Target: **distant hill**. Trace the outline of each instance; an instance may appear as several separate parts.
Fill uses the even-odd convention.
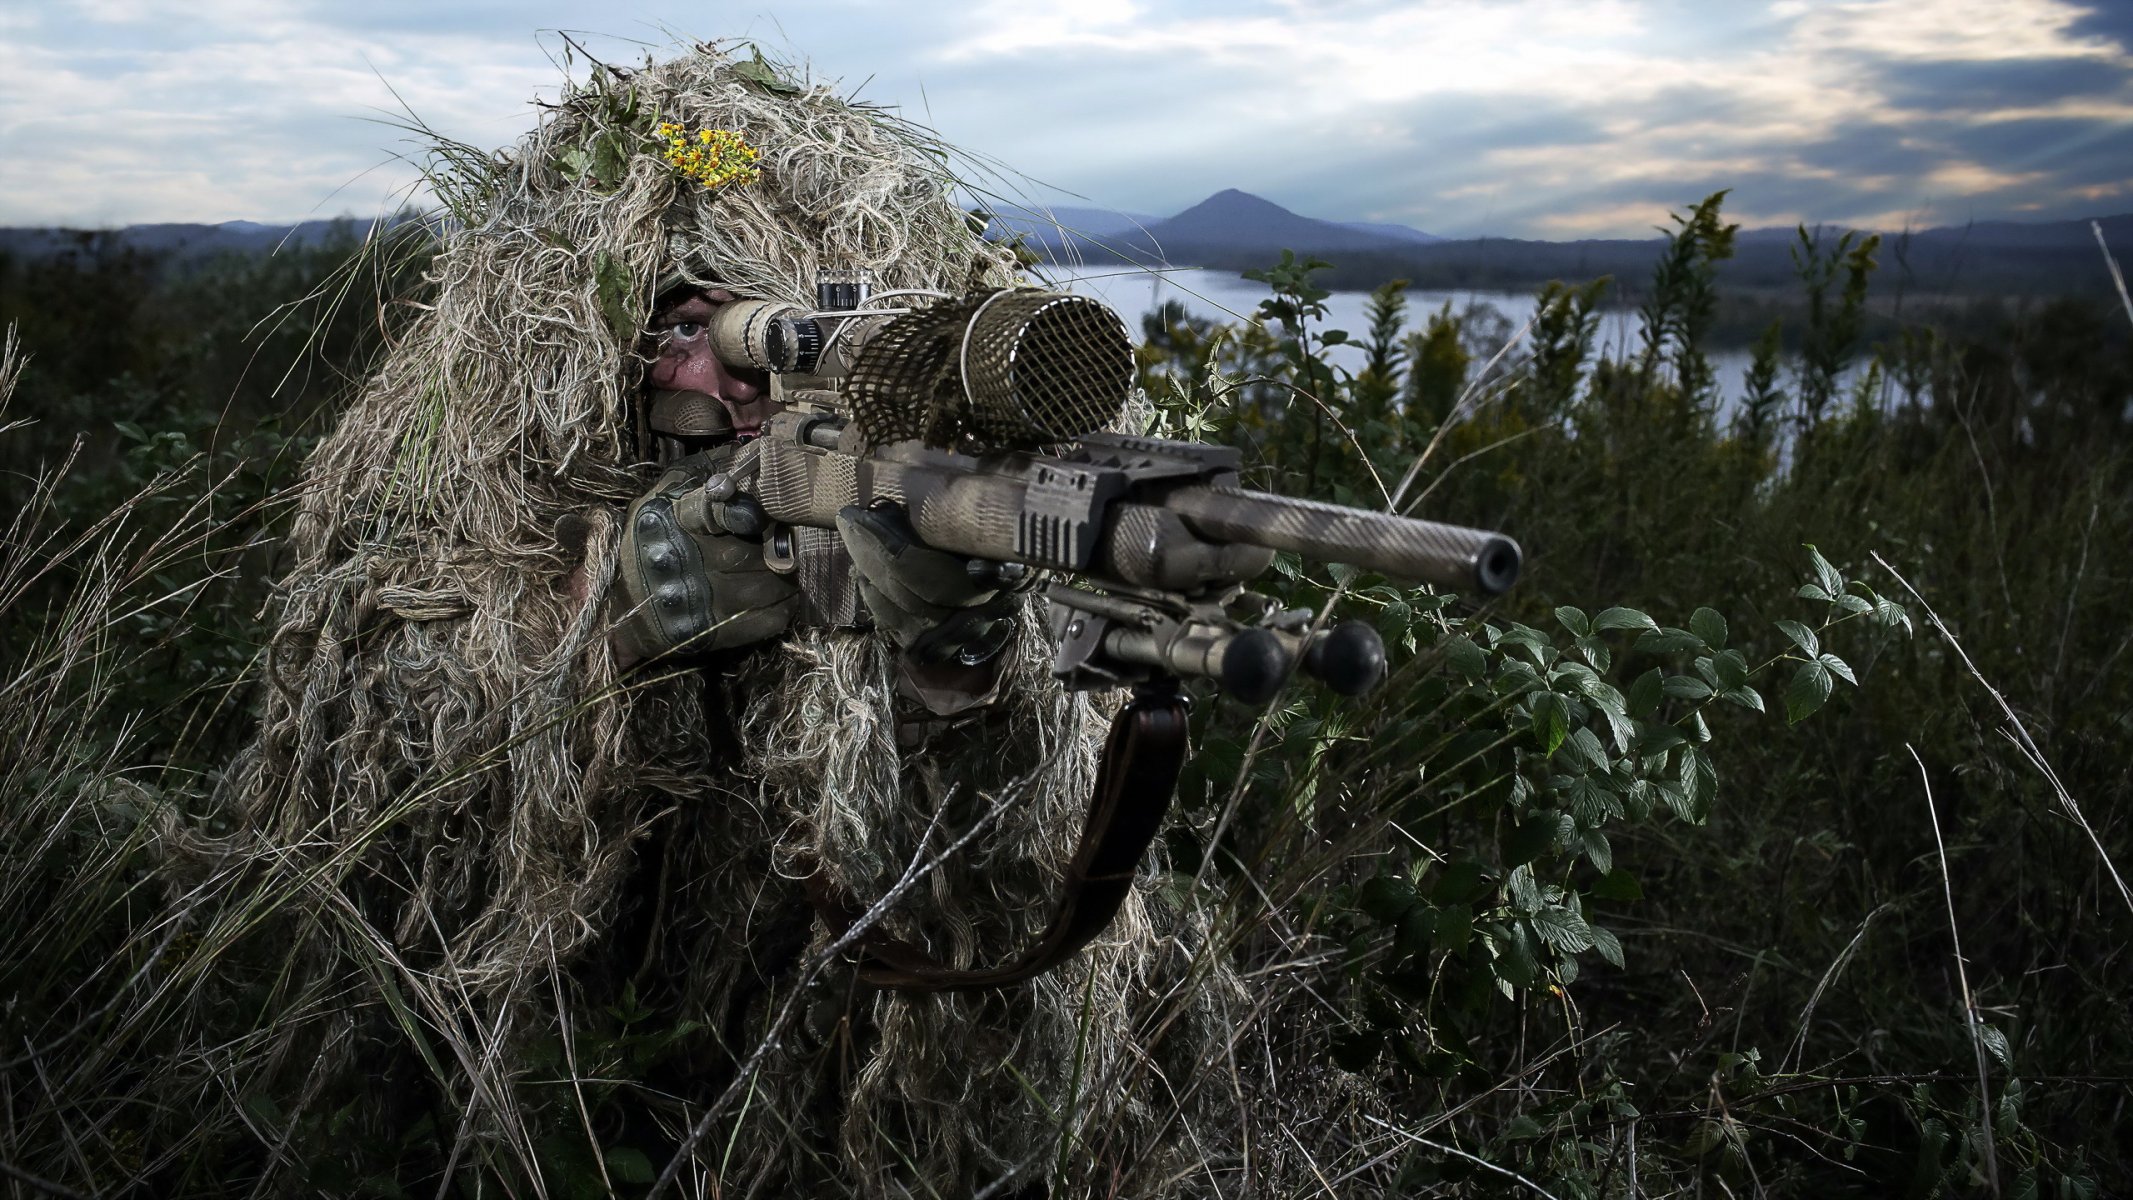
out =
[[[1393,239],[1424,244],[1439,242],[1447,239],[1402,225],[1384,223],[1340,222],[1341,227]]]
[[[1025,208],[1002,206],[1003,211],[993,213],[993,236],[1017,237],[1049,261],[1080,261],[1109,254],[1108,248],[1121,237],[1132,236],[1157,218],[1091,207],[1033,205]]]
[[[1334,288],[1366,289],[1399,277],[1422,289],[1526,290],[1552,279],[1576,281],[1612,275],[1625,293],[1634,294],[1648,278],[1663,242],[1659,237],[1555,242],[1502,238],[1443,239],[1402,225],[1310,219],[1242,190],[1225,189],[1171,217],[1157,218],[1092,207],[1061,206],[994,214],[992,237],[1018,236],[1049,261],[1073,264],[1118,262],[1241,270],[1266,267],[1287,249],[1335,264],[1320,280]],[[1876,291],[1899,288],[1962,295],[2051,295],[2109,287],[2088,220],[2033,223],[1988,222],[1882,235]],[[181,265],[227,253],[261,253],[282,245],[311,245],[333,238],[360,239],[369,226],[344,218],[282,226],[235,220],[217,225],[156,224],[101,231],[0,227],[0,255],[24,258],[71,252],[140,251]],[[1793,228],[1763,228],[1738,234],[1735,258],[1720,267],[1723,285],[1793,288]],[[2107,239],[2124,261],[2133,261],[2133,213],[2100,218]],[[1834,245],[1842,229],[1820,229],[1824,246]]]
[[[1230,188],[1176,215],[1078,248],[1084,261],[1117,261],[1240,270],[1267,266],[1286,249],[1327,260],[1334,268],[1321,277],[1328,286],[1362,290],[1399,277],[1423,289],[1526,289],[1553,279],[1581,280],[1609,274],[1631,292],[1649,278],[1663,239],[1593,239],[1557,242],[1502,238],[1445,239],[1400,226],[1322,221],[1304,217],[1256,196]],[[1882,235],[1879,285],[1960,294],[2057,294],[2091,288],[2106,278],[2088,220],[2027,224],[2002,221]],[[1721,281],[1734,286],[1792,287],[1794,228],[1746,230],[1737,237],[1735,258],[1721,266]],[[2133,213],[2101,218],[2107,240],[2133,257]],[[1834,245],[1842,229],[1818,230],[1825,247]]]
[[[1434,235],[1396,224],[1325,221],[1304,217],[1254,195],[1229,188],[1172,217],[1160,219],[1100,209],[1060,207],[994,216],[996,225],[1053,261],[1118,261],[1187,263],[1245,252],[1285,248],[1322,256],[1370,254],[1441,241]]]
[[[112,230],[0,227],[0,253],[20,258],[36,258],[71,252],[129,250],[182,262],[211,258],[225,254],[268,253],[281,246],[315,245],[338,238],[360,241],[372,224],[344,217],[285,225],[271,225],[247,221],[234,221],[217,224],[145,224]]]

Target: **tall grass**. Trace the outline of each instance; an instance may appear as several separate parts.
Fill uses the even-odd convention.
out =
[[[1263,712],[1206,704],[1153,898],[1200,912],[1248,986],[1218,1002],[1231,1036],[1197,1071],[1076,1080],[1075,1094],[1043,1097],[1059,1121],[1052,1152],[1105,1160],[1120,1094],[1185,1111],[1201,1088],[1244,1097],[1242,1152],[1206,1145],[1161,1191],[1230,1195],[2104,1195],[2133,1189],[2121,1106],[2133,1073],[2127,909],[2109,862],[2126,862],[2133,662],[2120,596],[2133,574],[2133,340],[2107,304],[2010,309],[1997,330],[1959,337],[1922,325],[1875,347],[1844,332],[1873,268],[1860,246],[1802,247],[1804,286],[1825,288],[1820,318],[1765,343],[1751,404],[1722,409],[1700,358],[1714,261],[1729,244],[1716,198],[1685,213],[1628,362],[1593,351],[1602,284],[1555,286],[1512,348],[1443,311],[1410,323],[1398,288],[1378,294],[1363,373],[1332,368],[1310,264],[1271,268],[1267,327],[1224,331],[1158,313],[1143,366],[1164,430],[1244,444],[1269,483],[1355,503],[1509,530],[1529,552],[1521,587],[1485,611],[1352,573],[1279,563],[1278,597],[1373,620],[1395,652],[1394,677],[1366,704],[1294,689]],[[391,281],[329,318],[277,329],[261,358],[309,362],[293,393],[254,388],[244,338],[278,302],[310,291],[286,263],[164,280],[112,258],[0,272],[37,357],[0,354],[0,393],[21,387],[37,425],[0,413],[10,524],[0,555],[0,1178],[19,1195],[199,1195],[410,1188],[442,1194],[642,1194],[664,1161],[582,1153],[625,1096],[692,1070],[702,1043],[637,1011],[567,1011],[552,1065],[564,1141],[505,1145],[456,1136],[513,1097],[483,1085],[494,1046],[442,977],[399,961],[368,920],[302,893],[305,875],[223,868],[215,840],[240,835],[201,799],[246,726],[244,695],[285,474],[337,379],[364,356],[363,316]],[[287,1055],[353,1053],[347,996],[296,986],[279,954],[291,921],[318,923],[377,974],[360,1036],[397,1039],[439,1085],[398,1110],[361,1112]],[[161,305],[116,319],[199,334],[160,360],[66,324],[68,286],[109,294],[119,278]],[[674,1180],[710,1195],[734,1126],[716,1122]],[[335,1139],[406,1174],[335,1180],[317,1150]],[[1188,1007],[1182,994],[1152,1004],[1140,1041],[1157,1058]],[[250,280],[249,316],[212,314],[210,300]],[[739,1088],[732,1120],[775,1121]],[[1027,1163],[992,1192],[1013,1195],[1042,1167]]]

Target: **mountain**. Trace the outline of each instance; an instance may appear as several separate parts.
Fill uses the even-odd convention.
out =
[[[1619,292],[1635,294],[1650,277],[1664,239],[1590,239],[1561,243],[1505,238],[1444,239],[1397,225],[1316,221],[1244,192],[1230,188],[1174,216],[1078,249],[1081,261],[1115,261],[1238,270],[1266,267],[1287,250],[1324,259],[1334,267],[1318,278],[1324,287],[1364,290],[1398,277],[1429,289],[1523,290],[1554,279],[1576,281],[1607,275],[1616,278]],[[1986,295],[2056,295],[2108,285],[2088,220],[2037,223],[1989,222],[1883,235],[1876,287]],[[1795,288],[1793,228],[1745,230],[1736,238],[1736,255],[1718,268],[1722,283],[1733,286]],[[2133,213],[2101,218],[2107,240],[2133,258]],[[1826,226],[1818,232],[1824,254],[1833,249],[1843,230]]]
[[[1440,242],[1448,239],[1403,225],[1382,223],[1354,222],[1340,222],[1343,228],[1421,244]]]
[[[1001,206],[1007,210],[992,213],[994,235],[1016,237],[1051,261],[1083,259],[1106,256],[1109,245],[1120,238],[1135,235],[1156,218],[1091,207],[1033,205],[1029,206]]]
[[[0,228],[0,253],[26,259],[71,252],[93,255],[128,251],[185,263],[228,254],[267,253],[283,246],[315,245],[342,238],[358,243],[372,226],[346,217],[302,222],[294,225],[274,225],[248,221],[232,221],[214,225],[177,223],[135,225],[113,230],[88,230],[42,227]]]
[[[1319,281],[1332,289],[1366,289],[1399,277],[1422,289],[1525,290],[1550,280],[1580,281],[1607,275],[1617,279],[1617,294],[1635,296],[1650,279],[1663,239],[1593,239],[1561,243],[1503,238],[1443,239],[1399,224],[1317,221],[1240,190],[1228,188],[1169,218],[1158,219],[1094,207],[1035,207],[993,216],[993,237],[1019,236],[1045,259],[1070,264],[1125,262],[1238,271],[1269,266],[1286,250],[1335,264]],[[1983,296],[2058,295],[2111,289],[2089,220],[2028,223],[1993,221],[1883,235],[1875,287]],[[98,231],[0,227],[0,256],[27,258],[59,254],[144,253],[180,267],[228,253],[263,253],[283,244],[310,245],[336,238],[358,241],[368,227],[345,218],[286,226],[236,220],[218,225],[159,224]],[[1734,258],[1719,265],[1723,286],[1796,289],[1793,228],[1742,230]],[[2133,260],[2133,213],[2099,218],[2106,240],[2122,260]],[[1824,254],[1833,248],[1843,230],[1825,225],[1818,232]]]
[[[1304,217],[1269,201],[1236,189],[1226,189],[1170,218],[1150,224],[1136,236],[1122,235],[1119,241],[1137,255],[1178,264],[1229,257],[1240,251],[1293,250],[1300,256],[1379,254],[1414,245],[1419,231],[1384,232],[1375,227],[1348,225]]]

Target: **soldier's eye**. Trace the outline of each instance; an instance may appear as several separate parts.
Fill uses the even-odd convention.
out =
[[[693,340],[702,334],[705,328],[703,323],[688,321],[682,321],[668,327],[667,333],[672,338],[682,340]]]

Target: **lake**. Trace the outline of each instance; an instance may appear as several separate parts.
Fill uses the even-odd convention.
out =
[[[1195,268],[1152,271],[1129,267],[1069,267],[1053,265],[1043,269],[1055,285],[1103,300],[1123,316],[1137,343],[1141,336],[1141,317],[1169,300],[1179,301],[1194,316],[1227,323],[1247,320],[1268,293],[1266,286],[1231,273]],[[1455,315],[1476,304],[1495,309],[1507,323],[1508,335],[1519,331],[1539,307],[1534,293],[1410,290],[1407,295],[1410,328],[1420,328],[1429,315],[1448,303]],[[1640,347],[1637,312],[1622,308],[1604,308],[1594,348],[1613,357],[1628,357]],[[1356,340],[1368,336],[1368,292],[1334,292],[1324,302],[1330,313],[1322,328],[1346,330]],[[1707,352],[1723,396],[1722,411],[1738,403],[1752,358],[1748,351],[1736,349]],[[1332,346],[1326,356],[1337,365],[1355,371],[1365,362],[1361,345]]]

